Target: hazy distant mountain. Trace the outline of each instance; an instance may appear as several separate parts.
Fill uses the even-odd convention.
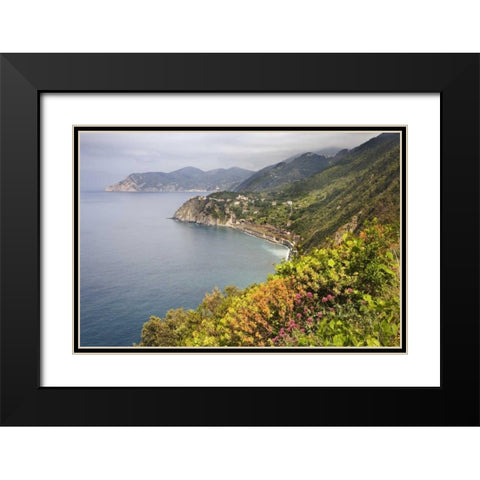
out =
[[[329,147],[323,148],[319,150],[315,150],[314,153],[316,153],[320,155],[329,156],[335,156],[338,152],[342,150],[342,148],[340,147],[335,147],[337,146],[333,147]]]
[[[342,150],[342,148],[340,147],[326,147],[318,150],[314,150],[313,153],[324,156],[329,157],[335,156],[338,152]],[[302,152],[294,155],[284,160],[284,162],[289,163],[303,155],[306,152]]]
[[[193,167],[186,167],[169,173],[161,172],[131,173],[127,178],[105,188],[106,191],[121,192],[160,192],[193,191],[232,190],[255,172],[235,167],[227,169],[218,169],[206,171]]]

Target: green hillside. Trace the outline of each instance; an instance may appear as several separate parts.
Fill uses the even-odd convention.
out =
[[[321,244],[327,236],[333,236],[338,229],[344,227],[352,231],[359,230],[367,219],[377,218],[381,223],[391,223],[399,220],[400,208],[400,155],[399,134],[382,134],[348,153],[332,166],[326,170],[301,182],[297,182],[285,188],[276,195],[279,201],[293,200],[293,212],[290,218],[292,230],[302,237],[302,243],[305,248]]]
[[[323,170],[329,166],[331,159],[322,155],[310,152],[308,152],[294,158],[264,168],[254,174],[238,186],[234,191],[243,192],[263,192],[268,190],[277,189],[289,183],[309,177]]]

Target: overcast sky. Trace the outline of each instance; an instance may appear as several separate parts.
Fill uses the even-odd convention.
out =
[[[381,133],[379,132],[311,132],[254,131],[246,132],[238,131],[216,132],[212,131],[192,132],[164,132],[160,131],[138,132],[80,132],[80,169],[82,190],[102,190],[107,186],[123,179],[131,173],[152,172],[168,172],[188,166],[192,166],[205,170],[220,168],[239,167],[256,171],[268,165],[279,162],[293,155],[329,147],[352,148]]]

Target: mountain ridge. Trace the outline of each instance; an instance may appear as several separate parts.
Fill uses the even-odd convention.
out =
[[[256,192],[277,189],[288,183],[304,179],[321,171],[328,167],[332,159],[328,157],[311,152],[306,152],[293,159],[289,159],[263,168],[242,182],[235,190],[239,192]]]
[[[243,181],[255,172],[237,167],[213,169],[215,170],[204,171],[196,167],[188,166],[172,172],[154,172],[132,173],[122,180],[104,188],[108,192],[162,192],[205,191],[226,190],[233,189]]]

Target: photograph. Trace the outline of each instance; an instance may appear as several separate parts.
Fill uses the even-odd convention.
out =
[[[405,219],[402,213],[405,196],[406,126],[295,126],[149,127],[127,126],[74,126],[75,282],[74,349],[76,353],[95,351],[163,351],[174,352],[231,351],[406,352],[406,322],[404,305]]]

